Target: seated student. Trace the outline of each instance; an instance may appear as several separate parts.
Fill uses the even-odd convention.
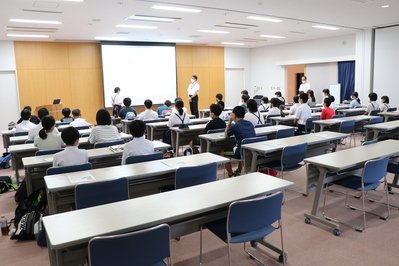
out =
[[[23,119],[21,123],[17,124],[17,125],[15,128],[15,132],[29,132],[29,130],[37,126],[34,123],[30,122],[31,115],[31,111],[29,109],[25,109],[21,111],[21,119]]]
[[[124,149],[121,163],[122,165],[126,164],[126,161],[127,157],[134,155],[139,155],[150,154],[154,153],[154,144],[150,141],[144,138],[145,131],[145,127],[146,127],[144,122],[140,120],[135,120],[130,123],[129,128],[130,134],[133,136],[133,140],[128,143],[124,145]]]
[[[188,114],[184,111],[184,102],[180,100],[179,99],[176,103],[175,101],[175,109],[168,121],[167,126],[170,128],[174,126],[175,125],[183,124],[187,124],[190,123],[190,119]]]
[[[326,98],[330,96],[330,92],[329,89],[326,88],[322,90],[323,94],[324,94],[324,98]]]
[[[248,138],[256,137],[255,131],[253,126],[251,122],[244,120],[245,113],[245,109],[240,106],[236,106],[230,115],[230,117],[224,133],[225,137],[227,138],[234,135],[236,140],[237,146],[232,149],[234,150],[226,150],[221,153],[222,156],[232,156],[235,158],[241,158],[241,143],[243,139]],[[225,164],[225,168],[228,173],[228,177],[233,177],[241,175],[242,166],[240,161],[238,164],[238,169],[234,172],[232,171],[232,167],[230,162]],[[236,124],[232,124],[233,121]]]
[[[145,99],[144,105],[146,109],[146,110],[139,114],[138,119],[142,121],[155,120],[159,119],[158,118],[158,116],[157,112],[156,112],[151,109],[152,105],[152,101],[148,99],[146,101]]]
[[[258,111],[263,112],[268,112],[270,108],[269,100],[268,97],[264,96],[266,97],[262,97],[261,102],[261,103],[258,108]]]
[[[387,96],[382,96],[381,98],[381,102],[382,104],[380,106],[380,110],[381,112],[385,112],[390,108],[389,101],[389,97]]]
[[[229,118],[229,116],[227,112],[223,110],[225,109],[225,103],[221,100],[216,104],[220,105],[222,111],[220,115],[219,114],[220,119],[225,120],[223,121],[227,121]]]
[[[55,118],[49,115],[45,115],[47,116],[44,116],[42,120],[41,119],[42,128],[39,132],[38,136],[35,137],[34,142],[34,146],[38,147],[39,150],[52,150],[61,149],[64,145],[64,144],[59,133],[54,131],[55,127]]]
[[[350,103],[349,107],[351,108],[355,108],[359,106],[361,106],[359,96],[358,98],[358,94],[357,92],[353,92],[351,95],[352,101]]]
[[[73,121],[74,119],[74,118],[70,116],[71,112],[72,111],[68,108],[63,108],[62,111],[62,113],[64,117],[60,119],[62,120],[59,121],[69,123]]]
[[[30,106],[26,106],[22,109],[24,110],[26,109],[30,111],[31,115],[30,119],[28,120],[31,122],[36,125],[37,125],[40,123],[40,119],[37,116],[33,115],[32,114],[32,108]],[[21,123],[23,120],[22,116],[17,122],[17,124]]]
[[[61,132],[61,136],[62,140],[66,145],[65,150],[54,154],[53,159],[53,167],[61,167],[75,165],[83,164],[88,162],[88,152],[84,149],[78,149],[80,135],[78,130],[74,127],[71,126],[66,128]]]
[[[275,99],[276,97],[279,101],[279,105],[278,107],[279,109],[281,105],[282,106],[284,107],[285,103],[285,99],[286,98],[282,97],[282,95],[280,91],[276,91],[275,94]]]
[[[293,124],[298,126],[298,133],[302,131],[305,131],[306,120],[311,117],[311,109],[307,104],[308,99],[308,95],[304,93],[299,96],[299,101],[300,105],[296,111],[295,114],[295,118]]]
[[[183,101],[182,98],[178,97],[176,98],[175,98],[174,102],[176,103],[178,101]],[[177,112],[177,110],[178,109],[174,108],[172,109],[172,113]],[[183,107],[183,110],[186,114],[187,112],[187,108],[185,107]]]
[[[223,97],[224,96],[220,93],[216,94],[215,98],[216,96],[216,102],[214,103],[219,103],[217,102],[222,101]]]
[[[334,114],[335,116],[335,111],[331,108],[330,107],[331,103],[331,99],[329,98],[325,98],[323,99],[323,103],[324,109],[323,107],[322,112],[320,118],[321,119],[331,119]]]
[[[242,90],[241,93],[240,100],[238,104],[239,105],[243,104],[242,103],[242,99],[241,101],[242,98],[242,95],[245,95],[250,96],[248,95],[248,91],[246,90]],[[249,99],[250,97],[247,98]]]
[[[39,123],[39,124],[29,130],[28,139],[29,140],[34,140],[36,136],[38,136],[40,130],[43,128],[42,123]],[[38,116],[40,120],[47,115],[49,115],[49,113],[47,109],[45,108],[40,108],[38,111]],[[57,128],[55,128],[53,132],[58,134],[59,132]]]
[[[338,107],[336,103],[335,102],[335,97],[333,95],[329,95],[328,98],[330,98],[331,102],[330,107],[331,108],[335,111],[337,108]]]
[[[281,110],[278,107],[280,103],[280,101],[276,98],[272,98],[270,101],[270,103],[272,108],[268,111],[267,115],[279,115],[281,114]]]
[[[364,115],[370,115],[371,113],[371,111],[378,110],[379,110],[379,106],[377,102],[378,97],[376,93],[373,92],[368,95],[370,102],[367,107],[365,112]]]
[[[256,125],[261,125],[265,123],[263,115],[259,112],[257,106],[257,102],[253,99],[249,99],[247,103],[248,112],[245,115],[244,119],[251,122],[255,128]]]
[[[308,98],[307,104],[311,107],[315,107],[317,103],[316,102],[315,96],[314,95],[314,91],[312,90],[308,90],[307,92],[308,96],[309,100]]]
[[[172,112],[172,108],[170,108],[171,104],[171,101],[169,100],[167,100],[165,101],[163,106],[158,107],[157,112],[158,116],[161,115],[170,114]]]
[[[88,140],[91,144],[117,141],[121,140],[121,137],[119,133],[117,128],[115,126],[111,125],[111,117],[109,113],[106,109],[99,109],[96,115],[96,118],[97,126],[92,129]]]
[[[296,94],[293,98],[294,104],[292,107],[291,105],[290,112],[289,114],[291,115],[294,115],[298,107],[300,106],[299,101],[299,96],[297,95]]]
[[[123,103],[125,107],[120,110],[119,113],[119,117],[122,119],[132,119],[136,117],[137,115],[137,113],[135,109],[131,107],[131,100],[129,97],[125,97],[127,98],[124,98]]]
[[[247,105],[247,101],[249,100],[249,96],[244,94],[241,96],[241,102],[240,106],[243,107],[246,113],[248,112]]]
[[[70,124],[71,127],[78,127],[85,126],[89,126],[89,122],[88,124],[84,119],[81,118],[81,113],[79,109],[74,109],[72,112],[73,118],[74,116],[74,122],[73,120]]]

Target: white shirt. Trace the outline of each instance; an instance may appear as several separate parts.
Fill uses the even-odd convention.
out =
[[[335,102],[331,102],[330,107],[331,108],[335,111],[337,108],[337,104],[336,106]],[[378,107],[378,104],[377,105]]]
[[[123,98],[120,94],[114,93],[111,97],[111,104],[121,104],[123,102]]]
[[[296,115],[295,114],[296,111],[300,105],[299,103],[295,103],[290,109],[290,114]]]
[[[138,137],[133,138],[133,140],[126,144],[125,143],[122,159],[122,165],[126,164],[126,161],[127,157],[134,155],[141,155],[150,154],[154,153],[154,144],[150,141],[146,139],[145,139],[144,136],[136,138]]]
[[[174,107],[172,110],[172,115],[174,113],[178,113],[178,112]],[[185,113],[187,113],[187,109],[188,108],[184,107],[182,108]]]
[[[29,140],[34,140],[38,135],[40,130],[43,128],[41,123],[37,125],[29,130],[28,139]],[[58,134],[59,132],[57,128],[54,128],[53,133],[57,133]]]
[[[157,112],[154,111],[150,109],[146,109],[146,110],[139,114],[139,115],[138,119],[143,121],[152,120],[156,120],[158,119],[158,115]]]
[[[86,150],[82,149],[78,149],[78,146],[67,146],[64,151],[54,154],[53,159],[53,167],[61,167],[75,165],[86,163],[88,162],[88,153]]]
[[[262,114],[258,111],[254,113],[249,112],[245,114],[244,120],[250,121],[253,125],[254,126],[264,124],[264,118]]]
[[[197,93],[198,91],[197,96],[199,93],[200,85],[196,82],[189,84],[187,91],[188,91],[188,95],[194,95],[196,91]]]
[[[369,116],[371,115],[371,111],[378,110],[379,110],[379,106],[377,102],[375,101],[373,101],[369,103],[366,109],[366,113],[367,111]]]
[[[389,109],[387,108],[390,108],[390,105],[385,103],[381,103],[380,107],[379,107],[381,112],[385,112]]]
[[[258,108],[258,111],[262,112],[266,112],[269,111],[270,107],[270,105],[268,104],[260,104]]]
[[[186,124],[190,123],[190,119],[188,114],[185,112],[180,116],[181,115],[177,112],[174,113],[173,112],[169,119],[167,126],[170,128],[174,125],[182,124],[182,123]]]
[[[267,115],[280,115],[281,113],[280,109],[276,107],[272,107],[268,112]]]
[[[59,133],[55,133],[54,131],[51,133],[47,133],[47,138],[45,139],[41,139],[40,136],[36,136],[34,140],[34,146],[38,147],[39,150],[53,150],[60,149],[64,146],[64,142],[62,141],[61,136]]]
[[[295,116],[296,119],[298,119],[298,124],[304,125],[306,124],[306,120],[311,117],[311,108],[306,104],[308,103],[302,103],[304,104],[300,104],[300,105],[296,111]]]
[[[28,120],[24,120],[19,124],[17,125],[15,129],[16,129],[15,132],[29,132],[30,130],[31,129],[37,126],[37,125],[33,123]]]
[[[229,115],[226,111],[222,111],[219,117],[220,119],[225,120],[229,120]]]
[[[311,85],[307,82],[303,83],[302,83],[299,88],[299,91],[302,91],[306,93],[311,89],[310,86]]]
[[[70,126],[74,127],[89,126],[89,122],[88,124],[84,119],[80,118],[76,118],[75,120],[70,123]]]
[[[89,142],[93,144],[95,143],[110,142],[121,140],[121,136],[120,135],[117,128],[115,126],[107,125],[101,125],[94,127],[91,131],[89,138]]]

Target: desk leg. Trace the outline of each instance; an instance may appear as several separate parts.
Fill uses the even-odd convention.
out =
[[[31,169],[30,167],[26,169],[26,174],[25,179],[27,191],[27,195],[29,196],[33,191],[32,177],[31,172],[32,174],[32,167]]]
[[[20,176],[19,175],[19,171],[17,161],[17,155],[16,153],[12,153],[12,165],[15,171],[15,174],[17,185],[19,185],[19,180]]]

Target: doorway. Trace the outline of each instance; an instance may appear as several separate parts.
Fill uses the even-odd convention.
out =
[[[239,102],[240,101],[241,91],[245,89],[245,73],[243,68],[226,68],[225,71],[225,107],[232,107],[236,106]]]
[[[290,66],[286,66],[286,75],[287,83],[286,81],[287,87],[287,102],[293,102],[293,96],[297,95],[301,81],[302,76],[304,76],[306,72],[306,65],[288,65]]]

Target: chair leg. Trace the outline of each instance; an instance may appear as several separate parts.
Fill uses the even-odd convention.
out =
[[[202,226],[200,226],[200,264],[198,265],[202,265]]]
[[[230,243],[230,239],[228,239],[228,254],[229,266],[231,266],[231,252]]]
[[[263,263],[257,258],[253,255],[247,251],[246,246],[246,242],[244,242],[244,249],[245,253],[247,253],[251,259],[255,260],[255,261],[264,266],[267,266]]]

